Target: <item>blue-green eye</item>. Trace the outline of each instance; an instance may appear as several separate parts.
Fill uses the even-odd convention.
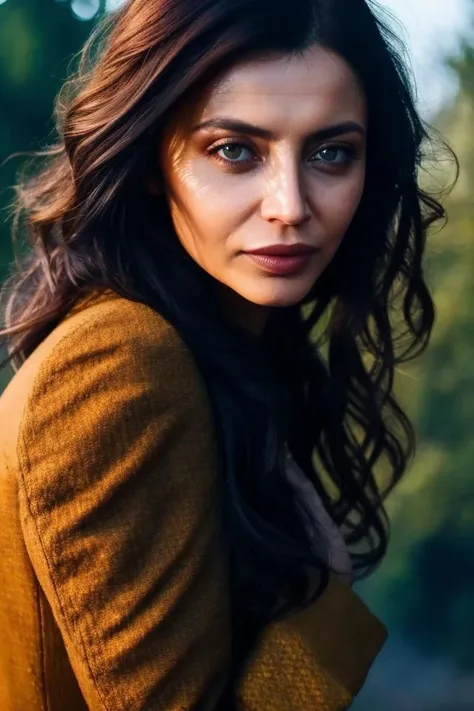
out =
[[[230,143],[219,147],[219,148],[216,152],[218,155],[222,152],[221,158],[230,162],[245,162],[249,160],[251,156],[251,151],[243,145],[236,143]],[[250,156],[244,156],[246,151]]]
[[[334,164],[338,165],[350,162],[354,155],[354,151],[348,148],[337,146],[327,147],[320,150],[314,154],[315,157],[319,156],[321,157],[314,160],[319,163]]]

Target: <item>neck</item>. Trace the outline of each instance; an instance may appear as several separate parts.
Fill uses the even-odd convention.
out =
[[[221,285],[220,294],[220,299],[224,315],[231,322],[257,336],[261,336],[263,332],[271,311],[270,307],[255,304],[245,299],[234,291]]]

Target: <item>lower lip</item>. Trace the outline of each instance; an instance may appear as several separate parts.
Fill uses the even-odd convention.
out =
[[[268,272],[279,275],[283,275],[295,273],[301,270],[308,262],[312,255],[308,253],[290,256],[279,256],[247,253],[246,253],[251,259]]]

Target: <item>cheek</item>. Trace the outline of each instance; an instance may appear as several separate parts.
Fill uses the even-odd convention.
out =
[[[316,208],[321,220],[326,238],[330,241],[340,242],[354,217],[362,197],[365,183],[365,173],[361,171],[346,180],[326,186],[327,189],[318,191]]]
[[[252,211],[251,205],[255,199],[255,192],[250,185],[242,181],[238,182],[230,176],[220,174],[219,176],[209,175],[209,171],[200,172],[195,170],[189,170],[175,177],[172,186],[171,212],[178,236],[202,247],[223,247],[232,234],[245,222]]]

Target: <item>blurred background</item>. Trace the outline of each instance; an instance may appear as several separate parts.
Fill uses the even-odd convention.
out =
[[[474,365],[474,77],[474,0],[381,0],[398,34],[405,40],[417,84],[419,107],[425,119],[442,132],[459,157],[462,176],[446,203],[449,225],[430,236],[426,269],[436,302],[438,319],[430,349],[413,365],[406,365],[398,374],[397,387],[402,401],[415,423],[419,437],[418,456],[387,504],[393,526],[389,552],[376,574],[354,588],[389,628],[389,638],[353,708],[357,711],[472,711],[474,707],[474,517]],[[0,280],[4,280],[13,256],[7,205],[12,201],[14,177],[24,158],[5,159],[15,152],[38,149],[53,139],[52,103],[71,67],[71,59],[86,39],[100,13],[116,9],[122,0],[0,0]],[[442,186],[452,175],[452,166],[443,164],[432,177]],[[1,373],[0,390],[4,388],[12,373],[6,369]]]

